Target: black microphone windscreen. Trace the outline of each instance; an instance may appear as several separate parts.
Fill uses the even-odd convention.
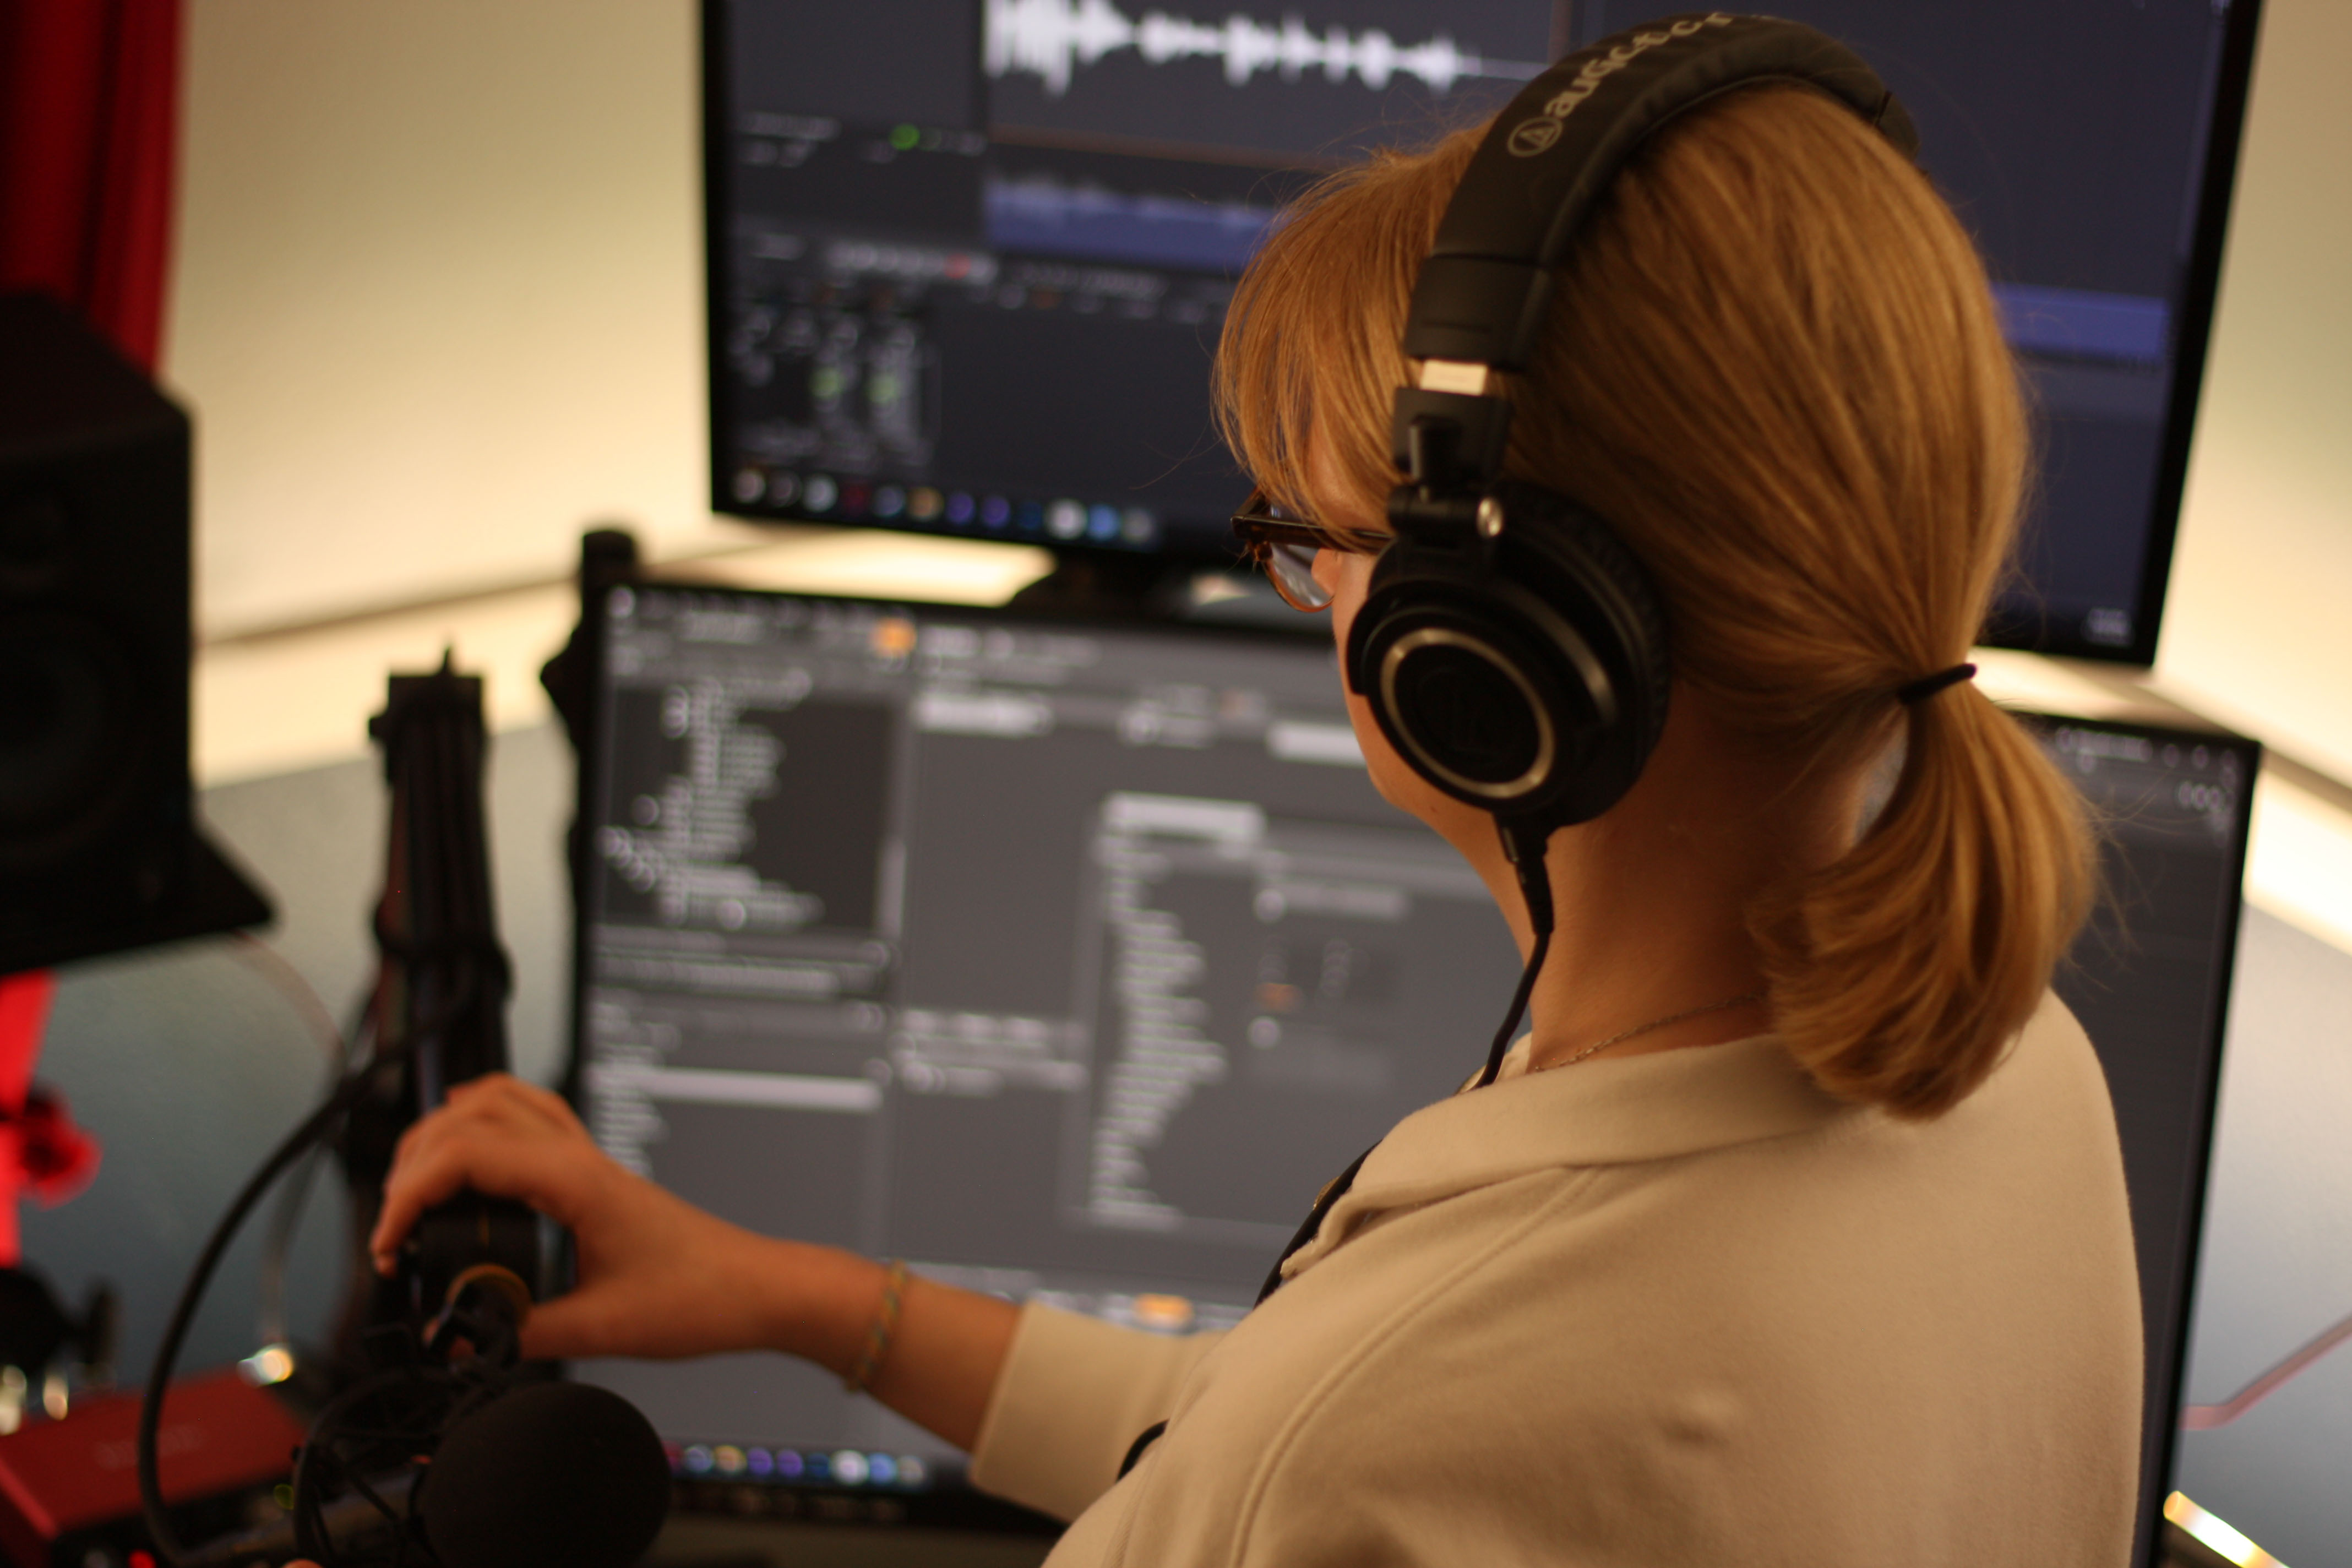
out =
[[[430,1546],[445,1568],[631,1568],[651,1545],[667,1515],[670,1474],[663,1445],[644,1415],[621,1396],[592,1384],[553,1382],[525,1385],[497,1398],[457,1422],[442,1440],[420,1489],[420,1508]]]

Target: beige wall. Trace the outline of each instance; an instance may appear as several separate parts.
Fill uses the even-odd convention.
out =
[[[183,198],[164,373],[194,404],[200,435],[198,506],[199,626],[211,636],[564,570],[585,520],[625,517],[674,543],[711,531],[702,490],[703,404],[696,31],[688,0],[193,0],[189,22]]]
[[[565,569],[583,521],[623,516],[673,550],[728,531],[705,510],[694,25],[687,0],[194,0],[181,237],[166,371],[194,402],[201,422],[199,619],[210,636]],[[2167,683],[2347,779],[2352,779],[2352,267],[2351,2],[2270,0],[2224,290],[2159,668]]]
[[[2220,719],[2231,719],[2344,781],[2352,781],[2352,5],[2344,0],[2264,0],[2264,26],[2214,341],[2158,661],[2161,680]]]

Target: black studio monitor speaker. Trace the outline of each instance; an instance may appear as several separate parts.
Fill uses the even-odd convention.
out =
[[[0,974],[260,922],[270,916],[266,900],[199,835],[194,819],[189,756],[191,433],[187,416],[79,318],[38,294],[0,295]]]

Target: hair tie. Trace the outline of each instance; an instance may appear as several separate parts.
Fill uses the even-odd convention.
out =
[[[1897,689],[1895,696],[1898,703],[1906,707],[1914,706],[1929,699],[1949,687],[1972,679],[1978,671],[1974,663],[1960,663],[1912,682]]]

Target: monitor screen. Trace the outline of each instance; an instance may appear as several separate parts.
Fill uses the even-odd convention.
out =
[[[1173,1333],[1236,1321],[1317,1188],[1406,1113],[1451,1091],[1476,1068],[1518,972],[1518,956],[1484,887],[1445,843],[1378,798],[1363,772],[1327,642],[1270,633],[1048,621],[1009,614],[648,585],[614,589],[601,605],[602,673],[584,752],[578,1055],[583,1113],[608,1152],[696,1203],[749,1227],[906,1259],[928,1277]],[[2151,1482],[2165,1476],[2254,757],[2237,742],[2053,720],[2044,742],[2104,814],[2111,900],[2059,983],[2103,1052],[2122,1125],[2147,1316]],[[971,1502],[952,1450],[811,1367],[772,1355],[674,1363],[593,1363],[585,1373],[635,1400],[671,1443],[680,1479],[727,1509],[900,1518]]]
[[[1176,1331],[1237,1321],[1315,1191],[1406,1113],[1447,1093],[1477,1066],[1520,965],[1486,888],[1449,847],[1374,793],[1349,728],[1326,638],[1065,623],[644,586],[611,597],[588,798],[579,1040],[584,1116],[607,1151],[689,1198],[751,1228],[908,1259],[927,1277]],[[883,1458],[898,1478],[951,1475],[953,1456],[927,1436],[810,1368],[771,1356],[601,1370],[697,1462],[725,1443],[841,1479],[840,1453]]]
[[[2235,954],[2258,746],[2240,739],[2146,726],[2053,719],[2034,721],[2047,752],[2084,791],[2103,836],[2102,900],[2057,975],[2054,987],[2084,1026],[2105,1071],[2121,1137],[2140,1278],[2147,1360],[2139,1539],[2134,1561],[2144,1568],[2160,1563],[2160,1510],[2170,1487],[2230,983]]]
[[[1247,488],[1211,426],[1208,366],[1233,281],[1286,195],[1376,143],[1415,142],[1494,109],[1555,55],[1653,13],[1625,0],[1357,0],[1239,9],[1108,0],[706,0],[705,87],[713,507],[743,516],[852,522],[1197,561],[1231,559],[1223,521]],[[2019,586],[2003,599],[1992,631],[2002,644],[2147,662],[2153,655],[2202,362],[2253,35],[2255,0],[1790,1],[1774,10],[1845,38],[1880,70],[1921,126],[1925,165],[1984,247],[2036,412],[2042,461]]]

